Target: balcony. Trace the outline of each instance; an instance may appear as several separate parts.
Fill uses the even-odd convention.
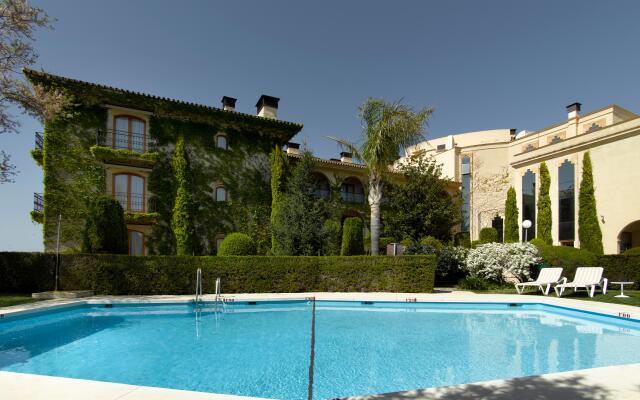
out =
[[[115,192],[110,195],[119,202],[123,208],[125,213],[125,222],[131,224],[154,224],[159,216],[156,212],[155,202],[154,199],[144,195],[134,193],[120,192]]]
[[[362,193],[356,193],[341,191],[341,197],[343,201],[349,203],[353,203],[364,204],[365,200],[364,194]]]
[[[112,129],[98,129],[96,137],[96,141],[97,145],[107,147],[118,150],[129,150],[138,153],[156,152],[156,141],[152,139],[147,135],[128,131],[124,131]]]
[[[35,132],[35,145],[34,149],[37,150],[43,150],[44,139],[43,138],[43,133],[39,132]]]
[[[33,206],[33,211],[40,213],[44,212],[44,202],[43,195],[40,193],[34,193]]]

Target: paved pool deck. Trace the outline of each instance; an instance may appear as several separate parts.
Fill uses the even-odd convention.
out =
[[[640,400],[640,364],[626,365],[565,372],[436,388],[417,389],[410,391],[352,397],[359,400],[432,399],[455,400],[475,399],[516,400],[564,399],[623,400]],[[83,400],[87,399],[108,400],[239,400],[247,397],[204,393],[103,382],[0,371],[0,399],[21,400]],[[541,303],[615,316],[620,318],[640,320],[640,307],[545,296],[524,296],[512,294],[479,294],[461,291],[439,291],[431,294],[401,293],[289,293],[267,294],[241,294],[223,295],[239,301],[304,299],[312,296],[319,300],[348,301],[386,301],[519,303]],[[193,300],[193,295],[180,296],[96,296],[82,299],[64,300],[51,300],[0,308],[0,317],[30,313],[35,311],[54,308],[63,308],[80,304],[189,302]],[[204,295],[204,301],[214,301],[214,295]]]

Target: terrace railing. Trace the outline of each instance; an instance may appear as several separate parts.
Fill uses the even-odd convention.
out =
[[[43,150],[43,134],[40,132],[35,132],[35,149],[39,150]]]
[[[121,205],[125,211],[134,212],[154,212],[155,210],[154,201],[150,201],[149,197],[142,194],[123,192],[116,192],[111,194],[113,198],[117,200]]]
[[[34,211],[42,213],[44,209],[44,202],[43,195],[40,193],[34,193],[34,201],[33,205]]]
[[[355,193],[342,191],[341,194],[342,200],[348,203],[356,203],[363,204],[365,199],[363,193]]]
[[[119,149],[131,150],[135,152],[142,153],[156,150],[156,141],[150,138],[147,134],[111,129],[98,129],[96,136],[96,141],[98,145]]]

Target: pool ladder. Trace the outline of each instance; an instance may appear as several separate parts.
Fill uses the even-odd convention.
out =
[[[195,300],[194,300],[196,307],[200,306],[201,307],[203,302],[202,298],[203,294],[202,273],[201,267],[197,269],[196,280]]]
[[[202,272],[201,268],[197,268],[195,297],[194,302],[197,310],[201,311],[204,305],[203,296],[203,283]],[[225,307],[225,301],[221,294],[221,278],[217,277],[215,284],[215,289],[214,308],[215,312],[224,311]]]

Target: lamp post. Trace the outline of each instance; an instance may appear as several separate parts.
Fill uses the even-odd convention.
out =
[[[525,237],[524,241],[526,242],[527,241],[528,233],[528,229],[532,226],[532,222],[529,220],[525,220],[522,222],[522,226],[525,230]]]

